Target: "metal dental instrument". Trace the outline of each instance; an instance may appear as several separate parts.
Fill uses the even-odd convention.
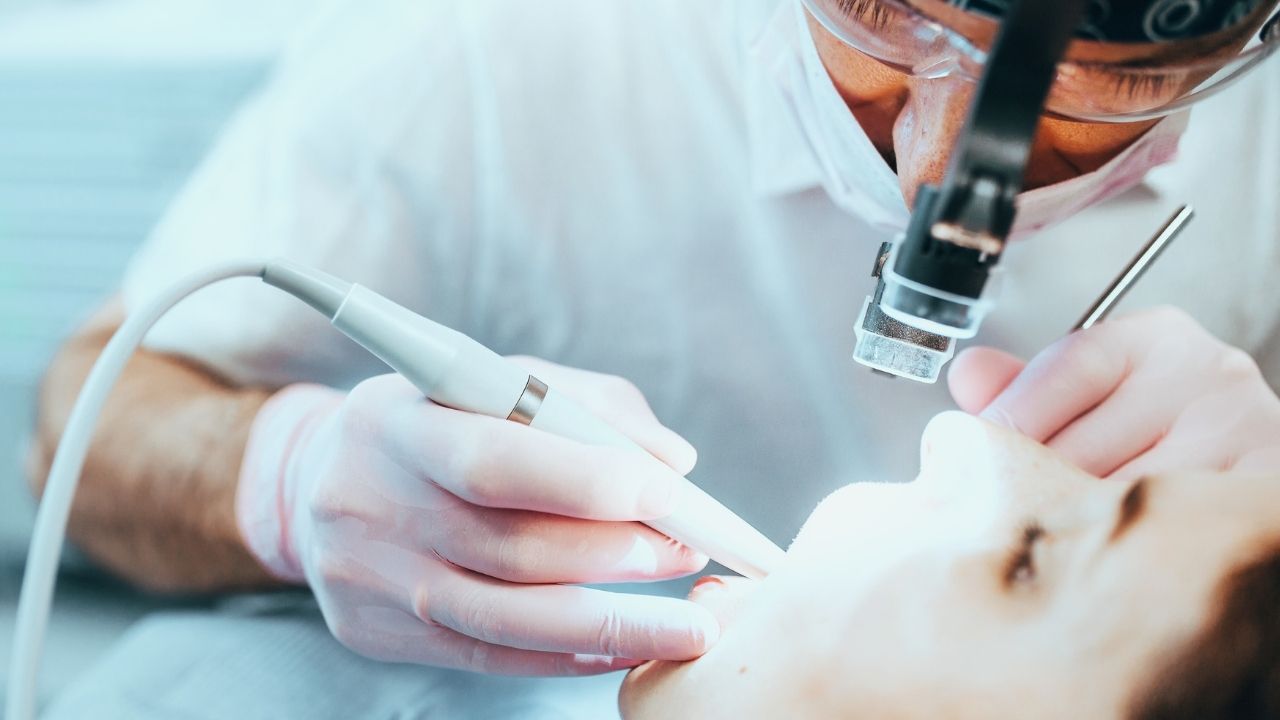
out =
[[[1114,307],[1129,291],[1194,216],[1194,209],[1189,205],[1183,205],[1147,243],[1096,301],[1075,326],[1072,331],[1087,329],[1106,318]]]

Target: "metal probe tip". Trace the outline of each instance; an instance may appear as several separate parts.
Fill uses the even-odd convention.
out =
[[[1160,230],[1146,244],[1095,302],[1075,326],[1073,330],[1087,329],[1106,318],[1118,303],[1145,273],[1164,250],[1180,233],[1194,216],[1194,209],[1189,205],[1184,205],[1174,213]]]

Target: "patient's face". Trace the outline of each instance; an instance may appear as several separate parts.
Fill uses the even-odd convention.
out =
[[[848,486],[818,506],[788,553],[786,564],[762,583],[702,584],[693,594],[722,618],[723,636],[708,654],[690,663],[651,663],[631,672],[620,702],[627,718],[873,717],[878,718],[1118,718],[1148,675],[1209,618],[1216,584],[1231,570],[1276,537],[1280,482],[1230,474],[1146,479],[1136,486],[1093,480],[1032,441],[958,413],[946,413],[932,421],[922,440],[922,472],[916,483]]]

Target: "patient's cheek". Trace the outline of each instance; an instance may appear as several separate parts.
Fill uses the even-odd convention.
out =
[[[675,706],[675,700],[672,696],[674,677],[686,663],[680,663],[664,661],[649,661],[630,671],[624,680],[619,694],[619,708],[623,716],[628,720],[639,720],[662,717],[664,712]]]
[[[859,483],[842,487],[825,498],[813,511],[789,549],[788,566],[802,565],[834,556],[844,557],[850,544],[863,537],[895,531],[904,521],[912,516],[909,505],[914,495],[909,484],[873,483]]]

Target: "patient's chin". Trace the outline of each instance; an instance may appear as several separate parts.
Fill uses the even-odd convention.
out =
[[[624,716],[629,718],[699,717],[694,710],[710,690],[708,682],[721,662],[704,656],[690,661],[649,661],[631,670],[623,682],[619,698],[619,706]],[[710,610],[720,623],[721,635],[717,645],[722,642],[738,615],[761,584],[757,581],[733,576],[707,576],[696,582],[689,595],[690,600]],[[708,654],[717,654],[714,645]]]

